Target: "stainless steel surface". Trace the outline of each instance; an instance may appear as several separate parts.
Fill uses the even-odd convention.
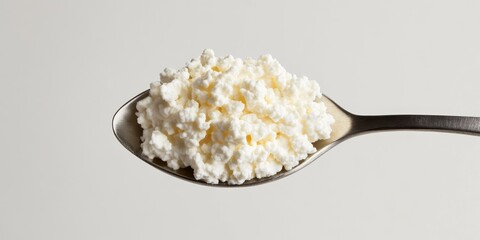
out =
[[[222,183],[215,185],[196,180],[193,176],[193,170],[189,168],[174,170],[168,167],[165,162],[157,158],[150,160],[142,154],[140,138],[142,134],[142,130],[136,119],[136,103],[148,95],[148,90],[133,98],[123,105],[115,114],[112,121],[113,132],[122,145],[139,158],[156,168],[174,176],[196,183],[210,186],[229,187],[235,187],[250,186],[265,183],[285,177],[301,169],[309,164],[336,145],[351,137],[367,133],[380,131],[403,130],[420,130],[445,132],[475,135],[480,135],[480,117],[441,116],[429,115],[400,115],[368,116],[356,115],[346,111],[326,96],[322,98],[327,107],[327,111],[334,116],[336,121],[334,125],[331,138],[327,140],[317,141],[314,145],[318,151],[310,156],[295,167],[289,171],[282,171],[273,176],[259,179],[254,179],[247,181],[241,185],[230,185],[226,183]]]

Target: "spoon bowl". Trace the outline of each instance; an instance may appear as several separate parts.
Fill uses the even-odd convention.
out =
[[[168,167],[166,163],[160,159],[156,158],[152,160],[142,154],[141,144],[142,128],[137,122],[136,111],[136,105],[138,101],[148,96],[150,91],[146,90],[133,98],[123,105],[115,114],[112,121],[112,127],[115,136],[126,149],[145,162],[156,168],[173,176],[199,184],[211,186],[224,187],[236,187],[251,186],[265,183],[280,179],[296,172],[311,163],[339,143],[351,137],[361,134],[378,131],[395,130],[423,130],[447,132],[475,135],[480,135],[480,117],[474,117],[445,116],[423,115],[390,115],[368,116],[355,115],[345,110],[325,95],[321,98],[327,108],[327,112],[335,118],[335,122],[332,126],[332,131],[331,138],[324,140],[319,140],[313,144],[316,148],[318,152],[311,154],[292,169],[287,171],[283,170],[273,176],[262,178],[256,178],[246,181],[240,185],[232,185],[227,183],[211,184],[194,179],[193,169],[189,167],[176,170]]]

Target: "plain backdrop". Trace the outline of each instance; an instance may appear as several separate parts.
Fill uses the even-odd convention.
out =
[[[380,133],[358,137],[342,143],[300,172],[279,181],[255,187],[232,189],[206,187],[186,182],[162,173],[136,158],[119,144],[111,131],[111,119],[117,108],[158,79],[164,67],[178,68],[207,48],[213,48],[219,56],[254,57],[270,52],[290,72],[317,80],[326,94],[350,111],[363,114],[423,113],[480,116],[480,2],[476,0],[413,0],[391,1],[378,0],[282,1],[53,1],[0,0],[0,144],[0,239],[357,239],[480,239],[480,137],[440,133],[414,132]]]

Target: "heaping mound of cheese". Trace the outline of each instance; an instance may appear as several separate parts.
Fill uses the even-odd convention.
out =
[[[213,184],[224,182],[231,184],[241,184],[250,179],[272,176],[283,169],[289,170],[298,165],[300,161],[316,151],[311,142],[329,138],[334,120],[326,111],[318,83],[305,77],[298,77],[287,72],[278,62],[269,55],[264,55],[256,59],[242,59],[229,56],[222,58],[216,57],[211,49],[206,49],[200,57],[192,60],[179,70],[166,69],[160,75],[160,81],[151,83],[148,97],[138,102],[137,107],[138,122],[143,129],[142,146],[144,155],[151,159],[158,157],[174,169],[189,167],[193,168],[195,178]]]

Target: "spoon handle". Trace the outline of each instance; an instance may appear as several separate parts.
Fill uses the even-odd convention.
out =
[[[480,117],[443,116],[433,115],[382,115],[378,116],[358,116],[354,124],[354,128],[358,133],[363,132],[394,130],[418,130],[435,131],[455,133],[463,134],[476,135],[480,136]]]

